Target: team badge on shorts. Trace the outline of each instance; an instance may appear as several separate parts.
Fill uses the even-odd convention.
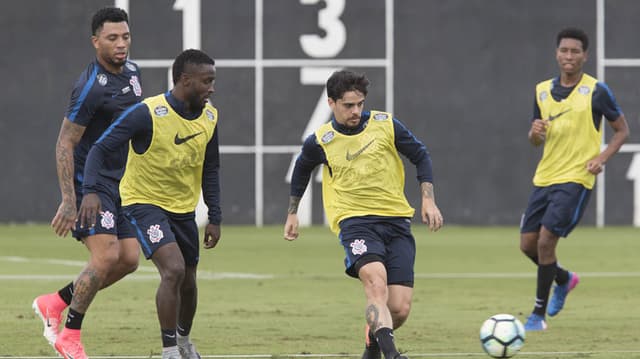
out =
[[[105,229],[109,229],[114,228],[115,224],[114,217],[113,213],[112,213],[108,211],[103,211],[105,212],[101,212],[101,226]]]
[[[160,226],[158,225],[151,225],[147,231],[147,233],[149,236],[150,241],[153,243],[158,243],[164,236],[162,230],[160,230]]]
[[[367,247],[364,239],[356,239],[349,245],[352,249],[352,253],[355,255],[360,255],[366,252],[367,252]]]

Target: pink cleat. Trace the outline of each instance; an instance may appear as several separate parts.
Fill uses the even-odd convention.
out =
[[[62,313],[67,306],[57,293],[52,293],[39,296],[33,302],[32,307],[35,312],[41,319],[43,321],[44,327],[43,335],[47,340],[51,346],[54,346],[57,338],[62,317]]]
[[[568,282],[563,285],[557,285],[555,286],[553,295],[547,309],[547,314],[550,316],[554,316],[558,314],[563,308],[566,300],[566,296],[576,287],[580,280],[578,275],[574,272],[570,272]]]
[[[64,328],[59,334],[54,346],[57,352],[65,359],[88,359],[80,339],[81,335],[80,330]]]

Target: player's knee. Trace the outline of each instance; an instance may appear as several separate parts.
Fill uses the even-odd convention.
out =
[[[185,272],[184,267],[184,263],[168,263],[159,268],[160,275],[162,281],[176,287],[180,287],[184,280]]]
[[[394,329],[398,328],[405,323],[409,316],[411,309],[411,302],[402,302],[404,303],[397,304],[389,308],[393,321]]]
[[[120,255],[120,267],[122,268],[122,272],[125,274],[133,273],[137,270],[139,263],[139,256],[130,254]]]

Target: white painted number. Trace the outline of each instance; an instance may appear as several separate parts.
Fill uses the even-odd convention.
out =
[[[176,0],[173,6],[173,10],[182,11],[183,43],[183,49],[201,49],[201,0]]]
[[[319,11],[318,18],[318,26],[326,33],[325,37],[321,37],[315,34],[305,34],[300,36],[300,43],[303,50],[307,55],[316,58],[321,58],[334,57],[343,49],[346,42],[346,29],[340,18],[344,10],[345,4],[345,0],[324,0],[326,7]],[[303,5],[317,4],[321,0],[299,0]]]

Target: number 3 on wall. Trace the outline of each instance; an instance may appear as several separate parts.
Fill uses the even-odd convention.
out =
[[[318,16],[318,26],[327,33],[323,38],[315,34],[304,34],[300,36],[300,43],[304,52],[311,57],[318,58],[335,57],[343,48],[346,41],[346,32],[345,27],[340,18],[344,10],[345,4],[345,0],[324,0],[326,7],[320,10]],[[300,4],[309,5],[318,3],[321,0],[300,0]]]

